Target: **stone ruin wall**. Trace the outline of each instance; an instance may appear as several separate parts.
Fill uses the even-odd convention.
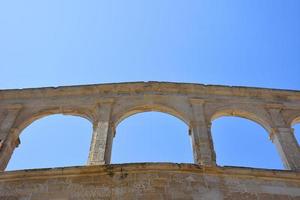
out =
[[[123,83],[94,85],[12,90],[0,90],[0,171],[0,199],[40,200],[107,199],[217,199],[300,199],[300,150],[291,127],[295,123],[300,122],[300,91],[294,91],[256,88],[202,85],[198,84],[153,82],[138,82],[134,83]],[[53,114],[61,114],[81,116],[89,120],[93,125],[93,133],[87,166],[13,171],[9,172],[4,171],[14,150],[19,142],[19,136],[23,130],[35,120]],[[167,113],[179,118],[189,126],[195,164],[145,163],[110,165],[111,150],[116,127],[124,119],[133,114],[148,111],[157,111]],[[222,116],[237,116],[249,119],[258,123],[265,128],[278,151],[286,170],[276,170],[233,167],[220,167],[216,165],[216,159],[210,129],[211,121]]]

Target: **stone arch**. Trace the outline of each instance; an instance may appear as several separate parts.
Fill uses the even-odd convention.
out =
[[[283,169],[283,164],[280,158],[280,155],[276,149],[276,145],[271,141],[265,128],[260,124],[256,121],[252,120],[247,117],[240,117],[240,115],[223,115],[215,119],[211,127],[211,131],[213,144],[213,147],[216,153],[216,162],[218,166],[232,166],[251,167],[260,168],[279,169]],[[265,158],[269,158],[267,163]]]
[[[3,156],[6,158],[2,158],[3,162],[0,165],[0,170],[4,170],[6,167],[16,146],[18,143],[20,134],[22,133],[24,129],[34,122],[38,120],[51,115],[60,114],[81,117],[91,122],[93,118],[92,113],[89,109],[81,108],[60,108],[54,107],[56,108],[51,108],[35,110],[34,111],[27,109],[23,109],[18,115],[13,125],[9,130],[7,137],[5,140],[2,150],[6,152],[8,152]]]
[[[131,116],[139,113],[155,111],[155,112],[159,112],[171,115],[179,119],[184,122],[188,127],[190,122],[190,121],[188,117],[183,113],[177,110],[177,109],[170,106],[167,106],[163,104],[143,104],[139,105],[129,106],[123,109],[112,117],[115,127],[117,127],[122,121]]]
[[[300,115],[294,118],[293,119],[290,124],[291,129],[293,134],[292,134],[294,139],[298,145],[299,148],[300,146],[300,132],[298,128],[296,128],[296,126],[300,127]]]
[[[146,101],[138,99],[136,99],[130,102],[130,105],[127,104],[125,107],[122,103],[122,106],[118,107],[118,104],[115,104],[113,109],[113,113],[111,117],[111,121],[113,129],[113,134],[115,137],[117,127],[119,124],[128,118],[134,115],[142,113],[151,112],[158,112],[163,114],[170,115],[170,117],[173,117],[184,123],[187,127],[187,131],[186,136],[189,137],[188,128],[189,130],[190,124],[190,118],[185,111],[186,111],[185,107],[190,108],[186,102],[184,101],[180,101],[181,105],[185,109],[181,110],[176,104],[172,104],[172,103],[171,99],[167,98],[160,102]]]
[[[210,122],[211,122],[216,119],[225,116],[232,116],[244,118],[249,120],[255,122],[264,128],[269,134],[270,136],[273,132],[272,126],[271,124],[271,120],[267,118],[262,114],[261,114],[257,111],[253,109],[248,109],[244,107],[240,108],[233,107],[229,106],[230,107],[222,107],[217,109],[210,117]]]
[[[117,157],[112,155],[119,155],[115,152],[118,150],[120,154],[120,148],[124,150],[124,146],[129,145],[128,140],[137,144],[142,144],[143,148],[139,147],[125,157],[133,162],[178,162],[192,163],[193,161],[192,141],[190,140],[189,131],[188,133],[189,128],[188,124],[180,118],[172,113],[155,109],[147,109],[145,110],[135,110],[123,116],[122,120],[117,123],[116,129],[118,128],[119,135],[115,133],[113,141],[112,150],[112,154],[111,159],[116,158]],[[155,137],[155,141],[161,144],[155,150],[151,150],[153,155],[164,155],[167,156],[163,159],[156,159],[152,157],[146,153],[146,157],[140,158],[137,161],[135,155],[136,152],[144,152],[146,146],[149,145],[153,147],[155,143],[150,139]],[[146,123],[142,126],[135,122],[144,117],[147,119],[155,119],[156,117],[160,117],[163,119],[159,123],[156,121],[146,120],[146,122],[150,122],[151,126],[155,131],[146,131],[150,129],[144,129],[150,123]],[[174,152],[169,150],[174,150],[179,148],[182,155],[189,155],[189,161],[187,161],[187,156],[185,158],[181,156],[169,156],[170,152]],[[135,126],[131,125],[129,131],[124,131],[123,125],[126,124],[128,125],[128,121],[134,122]],[[142,135],[145,134],[144,137],[150,136],[149,140],[144,140],[138,139],[140,135]],[[157,129],[157,126],[154,124],[164,124],[164,128]],[[178,145],[174,146],[174,138],[179,139]],[[141,146],[132,144],[128,147]],[[144,141],[147,141],[147,144],[143,144]],[[121,162],[112,162],[116,164]],[[120,141],[125,141],[125,142],[120,143]],[[139,127],[136,129],[133,127]],[[173,138],[173,143],[172,141],[171,137]],[[123,140],[119,139],[123,137]],[[161,152],[158,154],[158,150]]]
[[[21,118],[25,120],[20,120],[14,125],[13,130],[15,131],[14,135],[17,136],[19,136],[26,127],[27,127],[35,121],[51,115],[60,114],[74,116],[82,117],[82,118],[86,119],[92,123],[92,118],[91,111],[87,110],[88,109],[78,108],[64,109],[56,108],[50,108],[46,109],[42,109],[37,111],[33,113],[28,113],[24,116]]]
[[[270,139],[272,138],[275,133],[275,130],[277,130],[273,128],[275,127],[272,122],[271,117],[267,111],[262,106],[260,107],[250,106],[252,107],[241,105],[230,105],[226,106],[222,106],[214,110],[214,111],[210,118],[210,122],[214,121],[216,119],[223,117],[236,117],[245,119],[256,124],[261,127],[267,132]],[[277,159],[280,157],[276,158]]]
[[[38,167],[53,167],[75,165],[84,165],[88,157],[87,156],[89,146],[92,132],[92,125],[89,120],[85,118],[81,115],[56,113],[47,113],[49,114],[41,115],[36,119],[34,119],[28,126],[28,124],[20,130],[16,131],[15,135],[11,138],[18,136],[18,144],[21,140],[21,144],[19,148],[14,148],[8,162],[8,170],[24,169],[28,168],[29,169]],[[41,162],[41,166],[36,162],[39,156],[36,152],[42,153],[43,157],[47,157],[47,161]],[[53,156],[53,151],[57,151],[59,149],[61,153],[60,156],[65,156],[66,159],[56,159],[60,157],[58,155]],[[29,148],[37,149],[31,154],[25,150]],[[25,161],[20,158],[30,155],[30,160]],[[78,146],[84,147],[84,151],[78,151]],[[72,156],[73,152],[76,152],[76,159]],[[60,162],[59,166],[50,162]],[[75,160],[80,158],[80,162]],[[69,148],[65,149],[66,145]],[[41,130],[41,123],[43,125]]]
[[[300,114],[298,117],[297,115],[294,119],[293,117],[293,121],[292,119],[290,123],[291,127],[296,124],[299,123],[300,123]]]

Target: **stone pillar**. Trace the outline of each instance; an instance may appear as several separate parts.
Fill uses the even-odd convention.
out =
[[[215,166],[216,164],[215,154],[214,150],[213,145],[210,128],[210,121],[208,124],[205,118],[204,107],[204,101],[200,99],[191,99],[190,101],[192,106],[193,114],[193,119],[191,122],[191,133],[193,149],[194,159],[195,163],[202,165],[209,166]]]
[[[296,139],[294,135],[294,132],[292,128],[281,127],[277,127],[274,131],[271,136],[271,139],[276,146],[277,150],[279,153],[286,169],[293,170],[300,170],[300,153],[299,146]]]
[[[113,101],[109,100],[109,101],[102,102],[97,105],[96,112],[96,118],[94,119],[93,128],[93,134],[91,143],[89,156],[88,165],[93,165],[108,164],[110,163],[112,146],[112,142],[114,134],[114,129],[111,122],[110,118],[113,104]]]
[[[276,146],[277,150],[279,153],[286,169],[293,170],[300,170],[300,153],[299,146],[297,142],[293,132],[294,132],[293,129],[288,126],[287,125],[283,118],[281,114],[281,109],[282,109],[281,105],[269,105],[268,108],[272,121],[275,127],[274,127],[270,137],[272,141]]]
[[[20,143],[18,136],[14,133],[18,132],[16,130],[12,128],[20,110],[22,106],[20,105],[11,105],[3,111],[2,111],[1,115],[2,120],[0,120],[0,171],[4,171],[7,166],[10,159],[16,146]]]

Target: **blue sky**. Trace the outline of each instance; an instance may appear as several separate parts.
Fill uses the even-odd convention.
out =
[[[115,0],[91,1],[65,0],[23,1],[22,0],[0,1],[0,71],[1,75],[0,84],[0,89],[87,84],[132,81],[170,81],[249,86],[300,90],[300,0],[254,0],[250,1],[228,0],[224,1],[210,0],[153,0],[149,1],[129,0],[125,1]],[[133,116],[120,125],[120,132],[134,132],[134,128],[129,130],[132,124],[141,124],[147,126],[140,121],[146,117],[151,127],[158,121],[165,119],[167,123],[175,119],[161,115],[147,113],[142,116]],[[58,116],[53,116],[36,122],[25,131],[31,130],[32,134],[28,133],[29,138],[41,131],[35,130],[43,120],[47,120],[48,127],[59,126],[58,118],[75,126],[78,119],[71,119]],[[83,131],[90,137],[89,124],[80,118],[82,124],[87,123]],[[216,128],[219,123],[230,127],[227,119],[222,122],[216,121]],[[165,132],[172,132],[180,129],[176,126]],[[66,131],[63,127],[61,132],[73,132],[80,129]],[[24,138],[20,148],[27,146]],[[155,132],[165,126],[159,126]],[[147,135],[147,131],[142,130],[143,134]],[[236,131],[241,132],[246,129],[240,129]],[[19,162],[24,163],[24,159]]]

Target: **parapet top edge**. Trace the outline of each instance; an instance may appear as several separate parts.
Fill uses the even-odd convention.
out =
[[[77,166],[67,167],[49,168],[39,169],[23,170],[3,172],[0,173],[0,182],[6,180],[21,179],[41,177],[48,178],[46,177],[67,176],[81,176],[90,174],[106,174],[110,172],[123,172],[132,173],[159,172],[168,171],[166,172],[183,173],[210,174],[218,174],[222,176],[246,176],[266,178],[287,179],[299,181],[299,172],[282,170],[268,169],[249,168],[241,167],[209,167],[199,166],[194,164],[182,163],[128,163],[126,164],[96,165],[92,166]]]
[[[258,87],[240,86],[220,85],[195,83],[177,82],[152,81],[138,81],[134,82],[127,82],[105,83],[94,84],[72,85],[67,86],[47,87],[26,88],[18,89],[0,89],[0,94],[4,94],[7,93],[11,94],[16,93],[25,93],[29,92],[50,91],[70,90],[70,91],[78,89],[89,88],[99,89],[107,87],[113,87],[117,86],[124,87],[141,85],[142,86],[160,86],[164,85],[167,89],[167,87],[175,86],[190,87],[190,89],[199,89],[194,87],[200,87],[208,89],[218,89],[223,90],[221,89],[228,90],[245,90],[250,92],[254,92],[256,91],[261,92],[272,93],[276,93],[278,92],[282,94],[291,95],[300,95],[300,90],[282,89],[270,88]]]

